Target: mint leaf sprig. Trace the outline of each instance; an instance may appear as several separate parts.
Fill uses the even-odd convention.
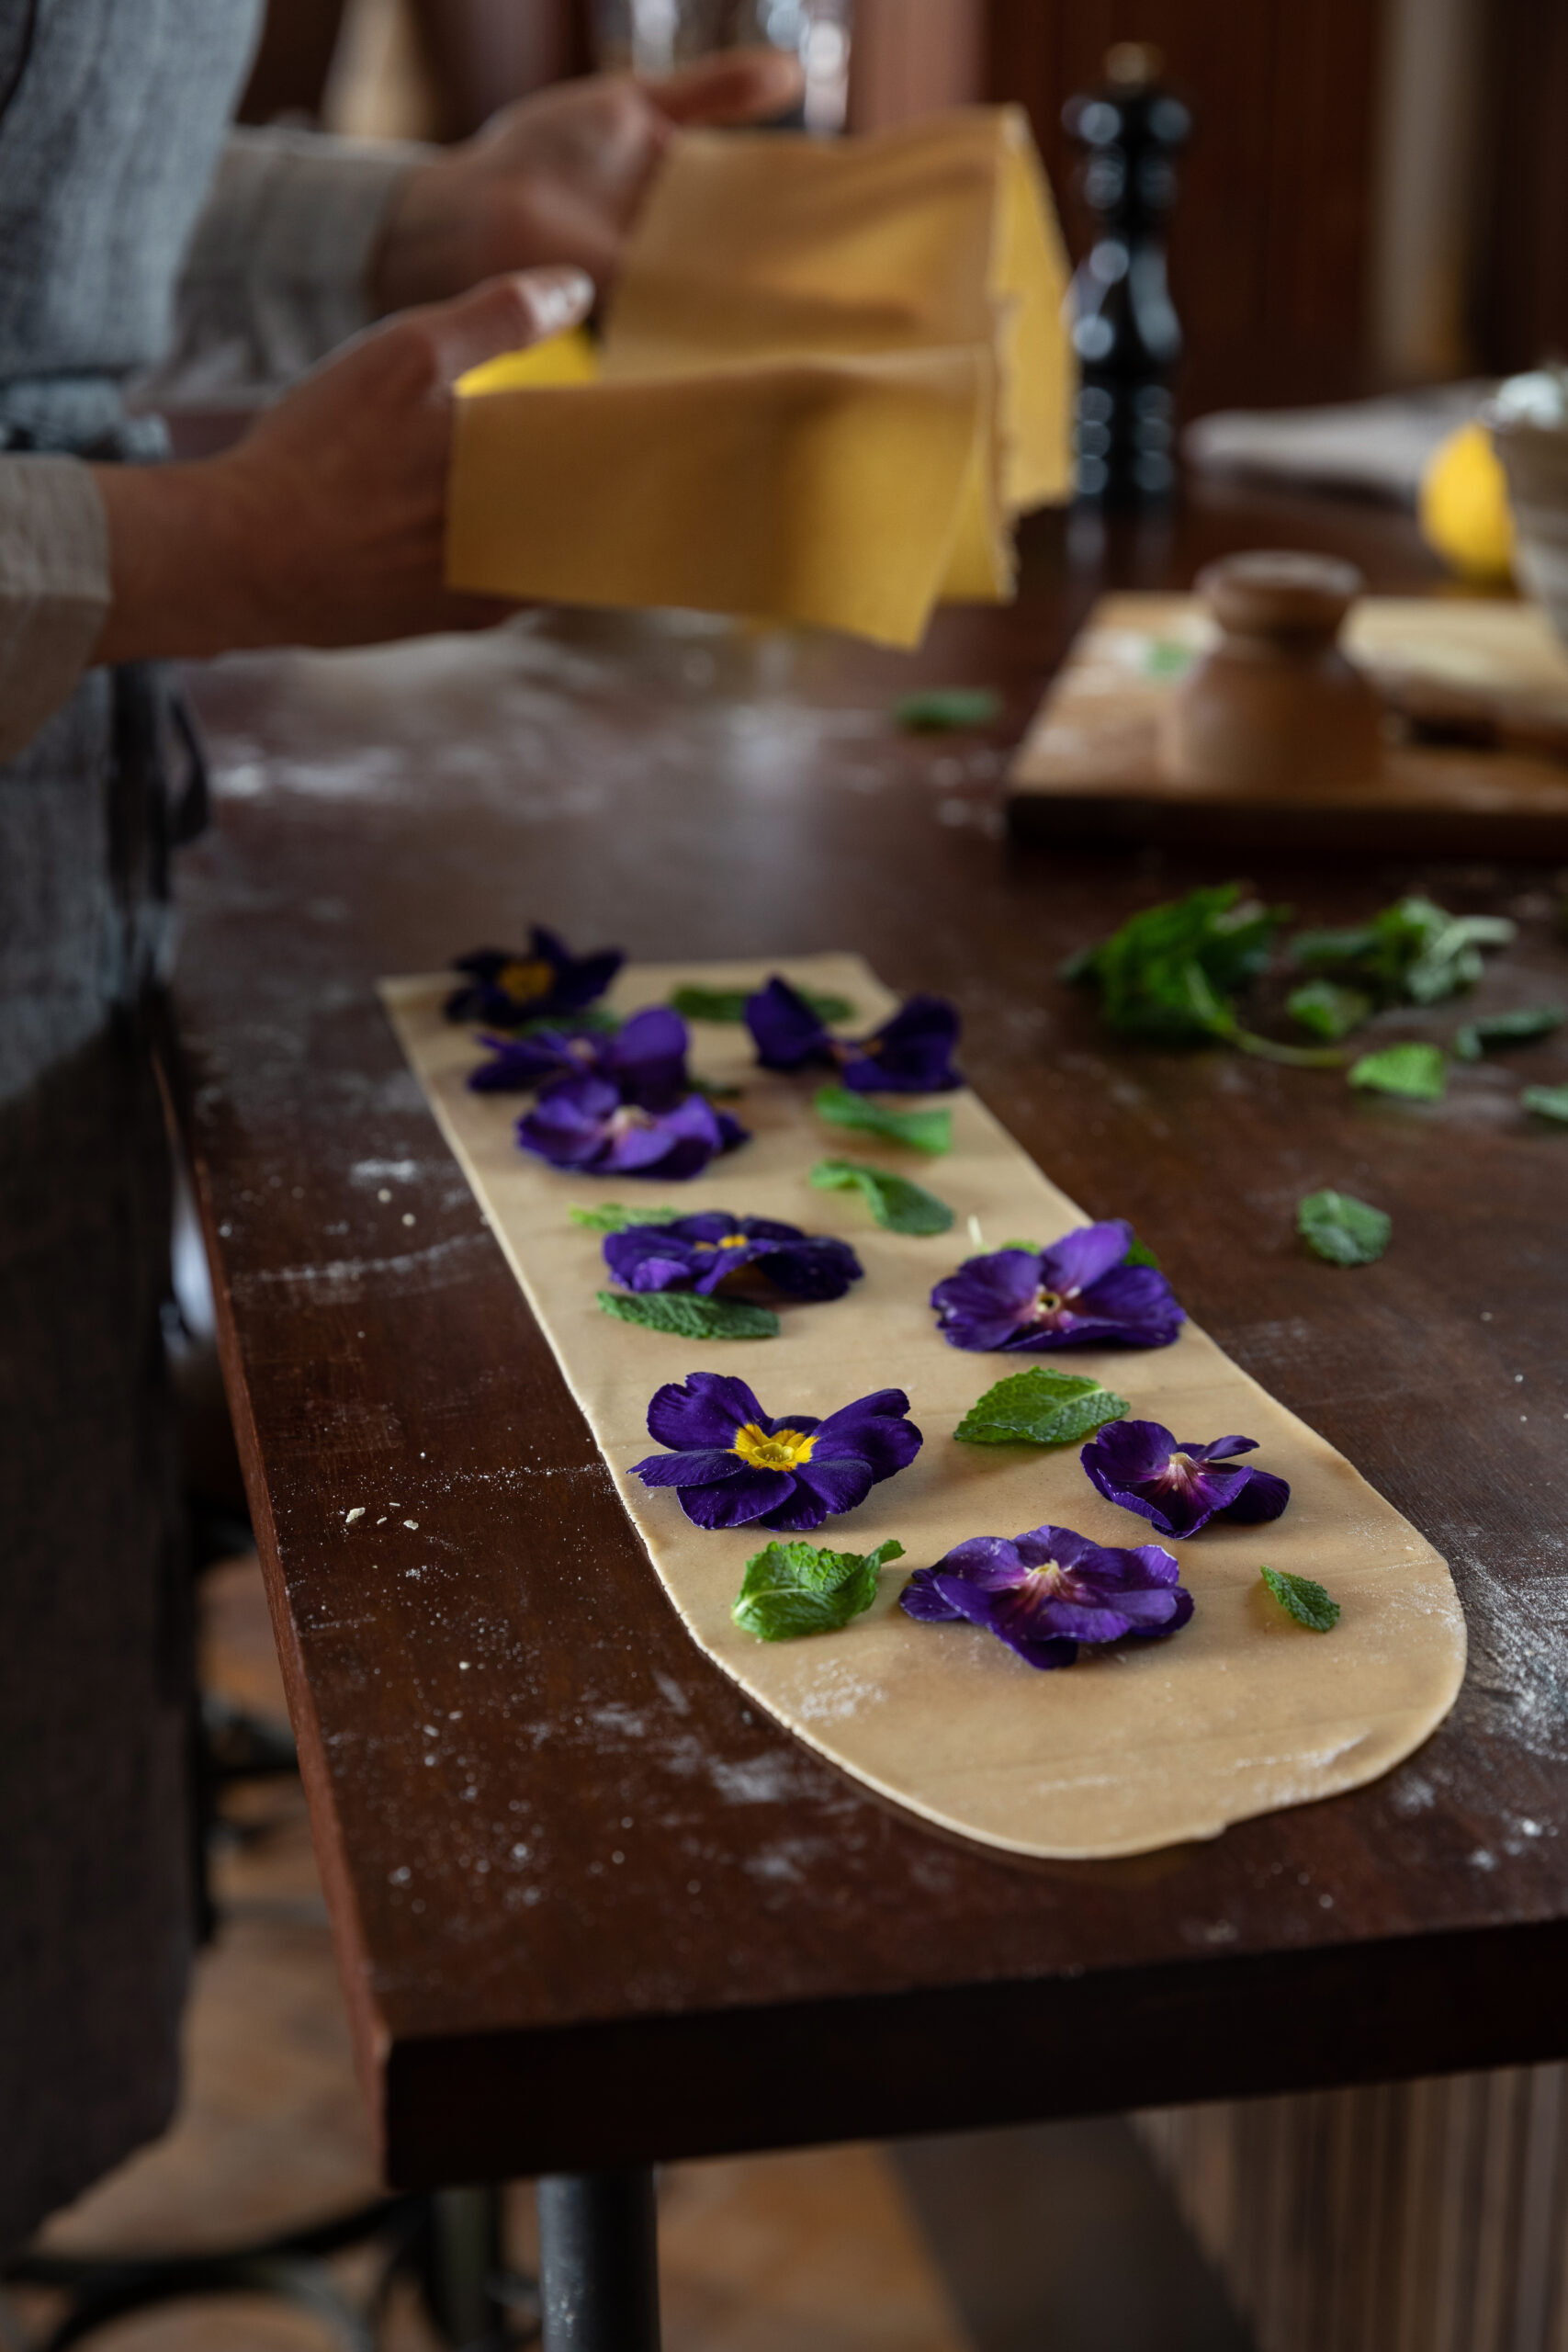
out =
[[[928,1237],[949,1230],[955,1221],[953,1209],[936,1196],[908,1179],[863,1163],[833,1158],[816,1164],[807,1180],[814,1188],[859,1191],[876,1223],[891,1232]]]
[[[600,1291],[596,1294],[598,1306],[605,1313],[623,1322],[686,1340],[742,1340],[777,1337],[782,1326],[774,1310],[737,1300],[729,1300],[686,1292],[631,1293]]]
[[[947,1108],[897,1109],[849,1088],[829,1084],[819,1089],[814,1098],[814,1109],[829,1124],[899,1143],[935,1156],[950,1150],[952,1140],[952,1113]]]
[[[1439,1101],[1446,1095],[1447,1058],[1438,1046],[1423,1042],[1408,1042],[1393,1045],[1360,1057],[1349,1069],[1348,1081],[1352,1088],[1380,1092],[1416,1101]]]
[[[904,1556],[903,1545],[891,1539],[864,1555],[840,1552],[797,1541],[772,1543],[748,1562],[740,1591],[731,1608],[732,1620],[743,1630],[764,1641],[779,1641],[840,1629],[871,1607],[877,1597],[880,1569],[886,1564]]]
[[[1341,1617],[1340,1605],[1333,1600],[1322,1585],[1306,1577],[1261,1566],[1259,1574],[1267,1589],[1298,1623],[1319,1634],[1331,1631]]]
[[[996,1382],[970,1408],[953,1432],[955,1438],[971,1443],[1061,1446],[1088,1438],[1109,1422],[1125,1418],[1131,1409],[1128,1400],[1108,1390],[1091,1377],[1067,1374],[1043,1366]]]
[[[1297,1207],[1297,1230],[1315,1254],[1327,1262],[1345,1267],[1373,1263],[1383,1255],[1392,1235],[1392,1219],[1387,1214],[1352,1196],[1326,1188],[1303,1198]]]
[[[669,1225],[676,1222],[689,1212],[667,1205],[644,1207],[607,1202],[593,1207],[571,1206],[569,1211],[570,1222],[594,1233],[617,1233],[638,1227]]]
[[[1568,1008],[1556,1004],[1516,1009],[1483,1016],[1463,1025],[1454,1034],[1453,1051],[1457,1058],[1469,1062],[1480,1060],[1487,1048],[1529,1042],[1553,1033],[1568,1017]]]

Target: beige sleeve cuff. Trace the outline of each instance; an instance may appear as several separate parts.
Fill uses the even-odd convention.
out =
[[[367,276],[389,207],[407,173],[431,152],[415,144],[352,141],[286,129],[232,130],[181,273],[174,345],[166,360],[137,390],[138,405],[186,405],[252,399],[287,383],[372,321]]]
[[[0,456],[0,758],[8,758],[23,748],[67,697],[90,660],[110,602],[108,537],[103,505],[90,467],[71,457],[25,454]]]

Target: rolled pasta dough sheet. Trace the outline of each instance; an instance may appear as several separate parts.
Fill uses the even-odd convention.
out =
[[[405,1053],[583,1409],[669,1597],[699,1646],[789,1730],[856,1779],[944,1829],[1026,1856],[1117,1857],[1217,1835],[1230,1823],[1364,1784],[1408,1757],[1453,1705],[1465,1667],[1464,1620],[1444,1560],[1338,1453],[1188,1323],[1173,1347],[1029,1356],[964,1353],[941,1340],[927,1300],[931,1284],[974,1250],[970,1217],[990,1249],[1021,1235],[1045,1244],[1085,1220],[971,1091],[953,1095],[954,1148],[940,1159],[825,1126],[810,1105],[820,1073],[790,1079],[757,1069],[744,1027],[694,1023],[692,1067],[705,1078],[745,1088],[734,1107],[754,1139],[685,1185],[561,1174],[519,1153],[512,1136],[519,1098],[471,1093],[464,1080],[478,1057],[472,1031],[442,1019],[449,976],[384,981],[383,997]],[[966,1537],[1064,1523],[1105,1544],[1155,1540],[1147,1522],[1107,1502],[1088,1483],[1077,1448],[976,1447],[951,1436],[965,1411],[996,1380],[1041,1362],[1095,1376],[1183,1439],[1241,1432],[1260,1442],[1254,1462],[1291,1480],[1292,1501],[1281,1521],[1171,1541],[1198,1606],[1177,1635],[1082,1653],[1072,1669],[1039,1673],[978,1628],[915,1623],[897,1607],[904,1577]],[[654,1389],[699,1369],[739,1374],[771,1413],[828,1413],[876,1387],[903,1386],[926,1442],[913,1464],[811,1539],[863,1553],[892,1536],[905,1545],[872,1611],[839,1633],[767,1645],[739,1631],[728,1613],[747,1562],[769,1532],[704,1532],[686,1521],[671,1490],[647,1490],[629,1470],[651,1451],[645,1414]],[[613,1198],[778,1217],[852,1242],[866,1277],[837,1303],[783,1307],[775,1340],[694,1343],[616,1322],[596,1306],[609,1281],[597,1235],[571,1224],[567,1211]],[[857,1029],[884,1019],[895,1002],[858,957],[827,955],[779,963],[630,967],[608,999],[619,1012],[666,1001],[676,985],[757,986],[773,971],[855,1002]],[[875,1227],[857,1195],[812,1190],[807,1170],[827,1155],[869,1160],[914,1177],[954,1207],[954,1230],[935,1238],[899,1237]],[[1327,1636],[1301,1628],[1265,1593],[1261,1562],[1326,1584],[1344,1613]]]

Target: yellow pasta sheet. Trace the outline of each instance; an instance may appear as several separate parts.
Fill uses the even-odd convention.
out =
[[[758,1071],[743,1028],[694,1023],[694,1069],[745,1089],[736,1108],[753,1140],[680,1187],[560,1173],[520,1154],[512,1136],[518,1099],[472,1093],[464,1081],[479,1057],[472,1034],[440,1017],[449,977],[388,981],[382,992],[404,1049],[591,1425],[670,1600],[706,1654],[799,1737],[882,1794],[953,1832],[1029,1855],[1118,1856],[1218,1834],[1228,1823],[1353,1788],[1393,1767],[1431,1732],[1456,1698],[1466,1656],[1463,1620],[1444,1561],[1342,1456],[1247,1376],[1191,1321],[1170,1348],[1031,1356],[964,1353],[942,1342],[927,1300],[931,1284],[974,1250],[970,1218],[989,1249],[1021,1234],[1047,1243],[1085,1220],[971,1092],[953,1095],[953,1150],[938,1159],[824,1126],[811,1107],[814,1080]],[[1094,1375],[1186,1441],[1235,1432],[1258,1440],[1258,1464],[1292,1484],[1286,1515],[1269,1526],[1212,1527],[1173,1547],[1198,1607],[1178,1634],[1083,1653],[1071,1669],[1039,1673],[979,1628],[915,1623],[896,1604],[905,1577],[965,1538],[1064,1523],[1105,1544],[1154,1540],[1147,1523],[1100,1498],[1081,1470],[1077,1448],[970,1445],[952,1435],[963,1415],[995,1381],[1040,1362]],[[769,1540],[765,1531],[705,1532],[685,1520],[671,1489],[645,1489],[630,1466],[652,1452],[645,1414],[654,1389],[700,1369],[739,1374],[771,1414],[829,1413],[879,1387],[903,1386],[925,1442],[916,1462],[811,1540],[863,1553],[893,1537],[906,1547],[870,1612],[838,1633],[767,1645],[739,1630],[728,1613],[748,1558]],[[609,1281],[597,1236],[570,1224],[569,1207],[641,1198],[773,1217],[851,1241],[866,1274],[841,1301],[781,1307],[782,1333],[773,1340],[692,1342],[612,1320],[594,1303]],[[618,1012],[667,1000],[673,986],[754,987],[779,967],[798,985],[847,996],[868,1026],[893,1005],[859,958],[826,956],[783,964],[631,967],[610,998]],[[924,1239],[882,1231],[855,1196],[811,1189],[807,1170],[829,1154],[872,1161],[919,1178],[957,1211],[953,1232]],[[1325,1583],[1344,1612],[1327,1635],[1298,1626],[1260,1585],[1263,1563]]]
[[[528,354],[479,369],[461,388],[449,507],[448,574],[455,586],[486,593],[607,605],[666,604],[843,628],[893,645],[917,642],[939,596],[996,601],[1011,594],[1010,517],[1067,490],[1070,365],[1060,313],[1066,276],[1048,195],[1021,113],[979,107],[863,141],[691,132],[676,141],[631,242],[594,381],[584,381],[580,350],[565,365]]]

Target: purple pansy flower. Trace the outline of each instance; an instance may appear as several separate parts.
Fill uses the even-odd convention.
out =
[[[695,1177],[715,1156],[748,1140],[748,1132],[732,1117],[694,1092],[667,1109],[652,1110],[624,1100],[619,1086],[606,1078],[589,1074],[554,1083],[516,1125],[518,1146],[562,1170],[674,1179]]]
[[[924,1623],[964,1619],[986,1628],[1037,1669],[1072,1666],[1080,1643],[1103,1644],[1129,1635],[1166,1634],[1187,1623],[1193,1611],[1193,1598],[1180,1584],[1176,1556],[1156,1544],[1123,1549],[1101,1547],[1069,1529],[1046,1524],[1010,1539],[981,1537],[957,1544],[935,1566],[916,1572],[899,1598],[904,1611]]]
[[[561,1028],[544,1029],[523,1037],[483,1036],[494,1057],[470,1073],[467,1084],[478,1091],[525,1091],[549,1080],[592,1074],[616,1083],[624,1100],[646,1109],[670,1108],[691,1091],[686,1064],[688,1032],[679,1014],[658,1006],[632,1014],[615,1034]]]
[[[834,1069],[843,1085],[856,1091],[933,1092],[952,1090],[964,1082],[951,1063],[960,1027],[956,1011],[946,1000],[931,995],[915,995],[876,1032],[862,1040],[835,1038],[809,1003],[783,978],[776,976],[746,1001],[746,1018],[762,1067],[789,1073],[813,1064]]]
[[[1161,1347],[1174,1341],[1186,1317],[1165,1276],[1155,1267],[1123,1263],[1134,1236],[1127,1221],[1114,1218],[1078,1228],[1042,1251],[1014,1247],[967,1260],[956,1272],[935,1284],[930,1297],[950,1345],[971,1351],[1048,1351],[1075,1346]]]
[[[634,1227],[606,1236],[603,1247],[605,1261],[617,1279],[634,1293],[686,1289],[710,1295],[728,1275],[752,1265],[779,1289],[796,1298],[819,1302],[840,1297],[863,1271],[851,1245],[831,1237],[810,1237],[791,1224],[714,1210],[656,1227]]]
[[[455,959],[454,968],[468,978],[446,1000],[445,1014],[451,1021],[481,1021],[495,1028],[513,1028],[534,1019],[577,1012],[604,994],[625,960],[621,950],[606,950],[583,957],[574,957],[558,934],[538,925],[531,927],[528,950],[519,953],[485,948]]]
[[[1091,1482],[1108,1499],[1147,1519],[1162,1533],[1179,1538],[1193,1535],[1213,1519],[1253,1524],[1279,1518],[1290,1499],[1290,1484],[1277,1476],[1235,1462],[1229,1457],[1256,1450],[1258,1442],[1233,1434],[1206,1442],[1177,1442],[1167,1428],[1150,1421],[1121,1420],[1105,1425],[1079,1455]]]
[[[862,1502],[874,1485],[907,1466],[922,1445],[922,1433],[908,1420],[908,1398],[901,1389],[880,1390],[822,1419],[801,1412],[771,1419],[744,1381],[727,1375],[694,1372],[683,1385],[667,1384],[656,1391],[648,1413],[649,1432],[671,1452],[637,1463],[633,1472],[650,1487],[673,1487],[687,1518],[708,1530],[756,1525],[788,1533],[804,1532]]]

